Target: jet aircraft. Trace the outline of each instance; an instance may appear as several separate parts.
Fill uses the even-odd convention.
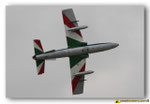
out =
[[[70,65],[71,78],[72,90],[72,94],[82,94],[83,92],[84,87],[85,75],[95,72],[90,70],[88,71],[85,70],[86,64],[86,58],[88,58],[91,53],[106,51],[107,50],[112,49],[118,46],[120,44],[115,43],[107,42],[109,43],[105,43],[87,44],[87,43],[83,41],[83,37],[80,30],[83,29],[87,28],[89,26],[79,26],[78,23],[80,21],[76,20],[74,13],[72,9],[64,9],[66,10],[62,10],[62,14],[65,30],[66,34],[66,38],[68,47],[66,48],[56,50],[52,50],[45,52],[44,51],[41,44],[40,40],[36,39],[34,41],[34,46],[35,54],[33,57],[33,58],[36,62],[38,76],[44,73],[45,60],[52,59],[60,58],[69,57]]]

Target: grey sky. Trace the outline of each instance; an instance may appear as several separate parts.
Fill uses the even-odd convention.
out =
[[[144,97],[144,6],[81,6],[83,5],[77,6],[53,6],[49,5],[45,6],[7,6],[6,11],[6,55],[6,91],[6,97],[28,97],[39,98],[70,97],[77,98],[81,97],[108,98],[113,98],[117,97],[124,98],[139,98]],[[37,75],[35,61],[31,58],[34,54],[33,45],[33,39],[40,39],[42,43],[44,50],[45,51],[53,49],[59,49],[67,47],[64,27],[62,17],[61,10],[68,8],[73,8],[76,18],[80,21],[78,25],[88,25],[89,28],[81,31],[85,41],[89,43],[112,42],[119,43],[119,47],[111,50],[95,54],[91,54],[87,60],[86,70],[92,70],[96,72],[91,75],[86,76],[87,81],[85,82],[83,94],[74,96],[72,95],[70,73],[69,62],[68,58],[57,59],[54,61],[46,61],[45,68],[45,73],[40,76]]]

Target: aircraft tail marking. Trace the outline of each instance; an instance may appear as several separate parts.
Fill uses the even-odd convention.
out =
[[[46,60],[36,60],[37,71],[38,75],[43,74],[44,73],[45,61]]]
[[[35,41],[34,39],[34,47],[35,55],[43,54],[44,52],[44,51],[41,44],[40,40],[36,39]],[[36,60],[36,64],[38,76],[39,75],[44,73],[45,61],[46,60]]]
[[[34,45],[35,55],[41,54],[45,52],[44,51],[41,44],[40,40],[36,40],[38,39],[34,40]]]

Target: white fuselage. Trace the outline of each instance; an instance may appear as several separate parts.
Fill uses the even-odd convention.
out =
[[[117,47],[119,45],[116,43],[99,43],[97,44],[91,44],[86,46],[74,48],[67,48],[54,51],[50,52],[48,52],[38,55],[36,55],[35,59],[38,60],[53,59],[57,58],[68,57],[77,55],[81,55],[89,53],[93,53],[107,50]]]

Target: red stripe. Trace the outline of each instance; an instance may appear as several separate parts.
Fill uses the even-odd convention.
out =
[[[62,13],[65,26],[66,25],[70,28],[74,27],[76,26],[72,23],[71,22],[69,18],[63,13]]]
[[[43,50],[40,40],[34,40],[34,41],[42,50],[43,52]]]
[[[80,31],[79,30],[75,32],[80,35],[82,39],[82,35]]]
[[[86,65],[85,63],[79,72],[84,72],[85,70],[85,65]]]
[[[75,76],[73,80],[72,81],[72,92],[74,92],[75,88],[76,88],[79,81],[81,77],[82,76]],[[79,72],[84,72],[85,70],[85,63],[80,70]]]
[[[69,28],[76,27],[73,23],[71,23],[70,19],[63,13],[62,12],[64,23],[65,25],[69,27]],[[77,33],[77,34],[82,37],[82,35],[80,31],[79,30],[75,32]]]
[[[79,80],[80,80],[81,76],[75,76],[75,77],[72,81],[72,91],[73,93],[77,85]]]
[[[41,68],[38,74],[39,75],[43,73],[44,73],[45,62],[44,60],[44,63],[43,63]]]

